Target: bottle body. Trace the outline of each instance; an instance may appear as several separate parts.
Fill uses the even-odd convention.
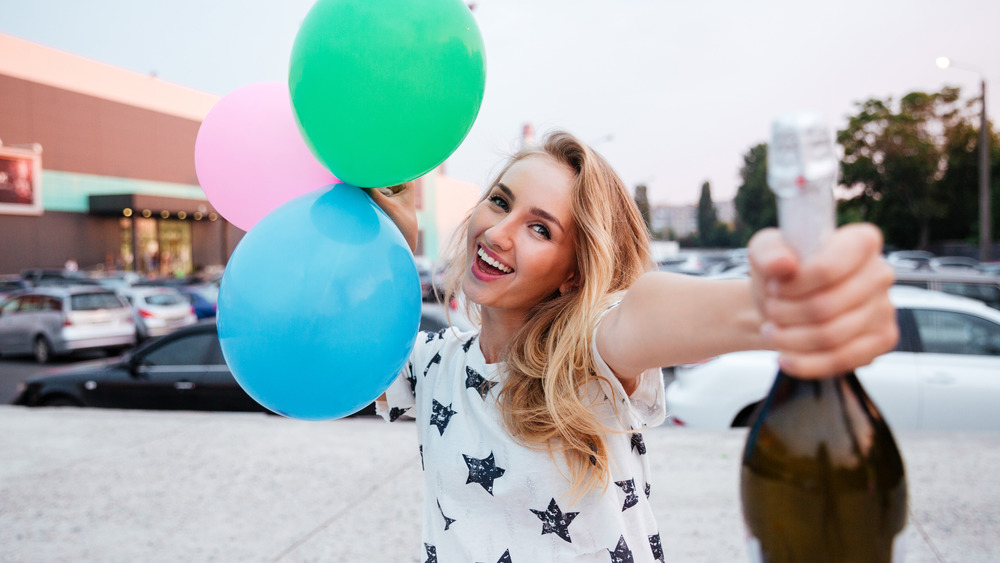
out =
[[[820,380],[801,380],[780,372],[748,435],[741,468],[741,499],[753,559],[773,563],[893,563],[904,560],[899,538],[906,522],[907,492],[903,463],[891,431],[853,373]]]

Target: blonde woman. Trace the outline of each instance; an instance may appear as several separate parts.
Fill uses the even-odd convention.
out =
[[[893,276],[880,259],[881,238],[877,230],[867,225],[840,228],[817,259],[801,265],[775,230],[763,231],[751,241],[752,280],[709,280],[652,271],[647,230],[623,182],[601,157],[568,133],[557,133],[512,157],[468,216],[453,264],[453,291],[461,290],[481,322],[479,331],[461,333],[453,329],[419,335],[408,366],[377,403],[381,415],[392,421],[406,413],[415,417],[424,472],[423,560],[446,562],[605,561],[663,561],[659,532],[648,500],[657,477],[650,474],[641,429],[659,424],[665,416],[663,383],[658,368],[740,350],[769,348],[780,350],[783,368],[802,377],[818,377],[864,365],[894,346],[897,338],[894,311],[886,293]],[[417,227],[411,191],[370,192],[412,241]]]

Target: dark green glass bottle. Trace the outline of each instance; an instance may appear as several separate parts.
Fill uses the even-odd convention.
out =
[[[891,431],[853,373],[820,380],[800,380],[780,371],[750,430],[742,459],[741,498],[752,560],[773,563],[896,563],[904,560],[900,539],[907,515],[907,489],[903,463]]]

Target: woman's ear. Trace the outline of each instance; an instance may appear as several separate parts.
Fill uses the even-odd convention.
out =
[[[577,273],[573,271],[569,276],[559,287],[559,294],[563,295],[576,290],[579,285],[577,279]]]

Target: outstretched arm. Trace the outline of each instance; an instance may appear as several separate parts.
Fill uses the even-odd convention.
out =
[[[892,269],[881,260],[882,235],[872,225],[860,224],[840,228],[814,258],[802,264],[777,230],[767,229],[754,236],[749,245],[751,280],[712,280],[658,272],[645,274],[627,291],[620,306],[613,309],[597,330],[597,346],[602,356],[630,392],[637,383],[636,378],[646,369],[697,361],[728,352],[753,349],[778,349],[783,370],[800,377],[815,378],[834,375],[868,364],[879,355],[892,349],[899,337],[894,310],[887,291],[893,280]]]

